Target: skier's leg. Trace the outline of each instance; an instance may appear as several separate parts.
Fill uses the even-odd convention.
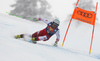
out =
[[[44,36],[34,37],[33,36],[31,40],[34,41],[46,40],[47,40],[47,36],[46,35]]]
[[[46,40],[47,38],[46,33],[47,35],[46,30],[47,29],[43,29],[43,30],[36,32],[33,34],[32,35],[32,39],[30,40],[37,41],[42,40]]]
[[[17,35],[15,36],[16,40],[18,38],[24,38],[25,35],[30,36],[28,37],[32,37],[32,35],[31,34],[19,34],[21,35]]]
[[[39,36],[39,31],[35,32],[33,35],[32,33],[32,37],[36,37]]]
[[[34,37],[43,36],[47,34],[46,29],[44,29],[39,31],[38,31],[33,34],[32,33],[32,37]]]

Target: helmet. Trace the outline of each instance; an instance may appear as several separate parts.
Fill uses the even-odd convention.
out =
[[[56,18],[53,22],[59,25],[60,23],[61,22],[57,19]]]

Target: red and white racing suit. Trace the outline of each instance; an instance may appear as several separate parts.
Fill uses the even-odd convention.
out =
[[[46,41],[53,35],[56,34],[57,37],[56,40],[58,42],[60,38],[59,29],[58,28],[54,29],[51,27],[52,23],[52,22],[49,21],[42,18],[39,18],[40,21],[42,21],[47,24],[47,27],[42,30],[38,31],[31,35],[31,37],[36,37],[38,40],[37,41],[41,40]]]

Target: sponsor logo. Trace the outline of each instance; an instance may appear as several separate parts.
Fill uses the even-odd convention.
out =
[[[78,10],[77,13],[78,14],[84,17],[88,18],[92,18],[94,16],[90,13],[84,12]]]

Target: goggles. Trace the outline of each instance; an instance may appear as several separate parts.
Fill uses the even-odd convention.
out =
[[[52,26],[53,25],[57,27],[60,25],[54,22],[53,22]]]

